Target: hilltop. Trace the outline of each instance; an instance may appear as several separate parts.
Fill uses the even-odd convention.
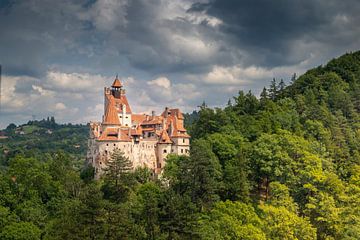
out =
[[[13,157],[18,154],[22,154],[28,157],[34,157],[44,159],[46,154],[52,154],[61,151],[65,152],[71,156],[74,161],[74,165],[78,168],[82,167],[86,154],[87,149],[88,127],[87,125],[75,124],[77,125],[69,124],[58,124],[53,117],[37,121],[29,121],[28,123],[17,126],[15,124],[11,124],[5,129],[1,131],[3,137],[0,141],[0,159],[3,164]]]

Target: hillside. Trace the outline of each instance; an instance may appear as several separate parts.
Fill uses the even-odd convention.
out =
[[[41,159],[46,159],[46,154],[52,154],[61,151],[65,152],[73,158],[74,164],[77,168],[83,167],[83,162],[85,158],[87,149],[88,126],[84,125],[61,124],[57,124],[53,118],[49,119],[38,121],[30,121],[26,124],[18,125],[10,124],[6,129],[2,130],[3,135],[7,136],[7,138],[0,139],[0,159],[2,164],[6,163],[11,158],[18,154],[22,154],[28,157],[35,157]]]
[[[125,171],[130,167],[120,152],[113,155],[113,160],[101,181],[92,180],[92,169],[83,169],[81,173],[72,163],[72,156],[80,156],[85,152],[86,126],[68,126],[53,127],[50,135],[46,133],[49,127],[30,124],[22,126],[24,134],[16,135],[15,128],[10,127],[10,141],[3,147],[12,151],[2,163],[3,169],[0,174],[0,239],[14,239],[24,233],[32,239],[307,239],[360,239],[360,56],[360,52],[346,54],[324,65],[310,70],[298,78],[293,77],[291,86],[285,86],[284,81],[272,80],[269,87],[264,89],[259,100],[251,92],[245,93],[240,91],[226,107],[213,109],[203,104],[198,111],[185,115],[187,128],[192,136],[190,156],[169,155],[162,178],[154,180],[147,169],[137,169],[133,172]],[[43,154],[61,149],[68,153]],[[45,140],[38,140],[38,132]],[[73,147],[81,142],[79,149]],[[23,154],[15,155],[18,150]]]

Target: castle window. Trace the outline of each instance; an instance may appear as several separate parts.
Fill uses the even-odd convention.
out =
[[[109,151],[105,150],[105,154],[109,153],[107,152]]]
[[[185,143],[185,139],[183,139],[183,143]]]
[[[181,153],[183,153],[183,149],[181,149]]]
[[[100,162],[100,166],[102,163],[103,162]]]
[[[116,144],[113,144],[113,146],[116,146]]]
[[[128,117],[129,116],[126,116],[126,120]]]
[[[106,144],[106,146],[109,146],[109,144]]]
[[[163,153],[167,153],[167,150],[165,149],[164,148]]]
[[[125,126],[128,126],[128,124],[125,124]]]

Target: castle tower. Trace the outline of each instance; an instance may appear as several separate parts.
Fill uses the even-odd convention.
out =
[[[171,147],[173,143],[170,138],[166,130],[164,129],[163,129],[160,134],[159,139],[157,146],[157,167],[159,170],[161,169],[165,166],[166,158],[169,153],[171,153]]]
[[[123,89],[123,85],[117,75],[113,83],[110,88],[105,88],[105,115],[103,116],[106,116],[106,112],[109,112],[109,108],[112,108],[112,104],[115,109],[117,115],[118,121],[115,123],[119,122],[119,124],[123,127],[131,127],[132,120],[131,119],[132,112],[125,94],[125,89]],[[104,117],[104,121],[106,120]]]

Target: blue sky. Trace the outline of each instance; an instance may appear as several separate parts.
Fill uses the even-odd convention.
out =
[[[222,106],[240,90],[252,90],[256,95],[275,77],[288,81],[293,73],[301,74],[308,69],[319,65],[346,52],[358,50],[360,45],[360,3],[355,0],[340,1],[330,0],[295,0],[291,1],[247,0],[230,1],[226,0],[185,0],[181,1],[159,0],[70,0],[59,1],[34,0],[24,1],[0,0],[0,63],[3,67],[3,78],[0,117],[0,128],[5,127],[11,122],[23,123],[33,118],[40,119],[52,115],[60,122],[86,123],[91,120],[100,120],[103,109],[103,87],[111,84],[116,74],[120,76],[125,86],[133,112],[149,112],[153,109],[159,112],[166,106],[181,108],[185,112],[190,112],[205,100],[209,106]]]

